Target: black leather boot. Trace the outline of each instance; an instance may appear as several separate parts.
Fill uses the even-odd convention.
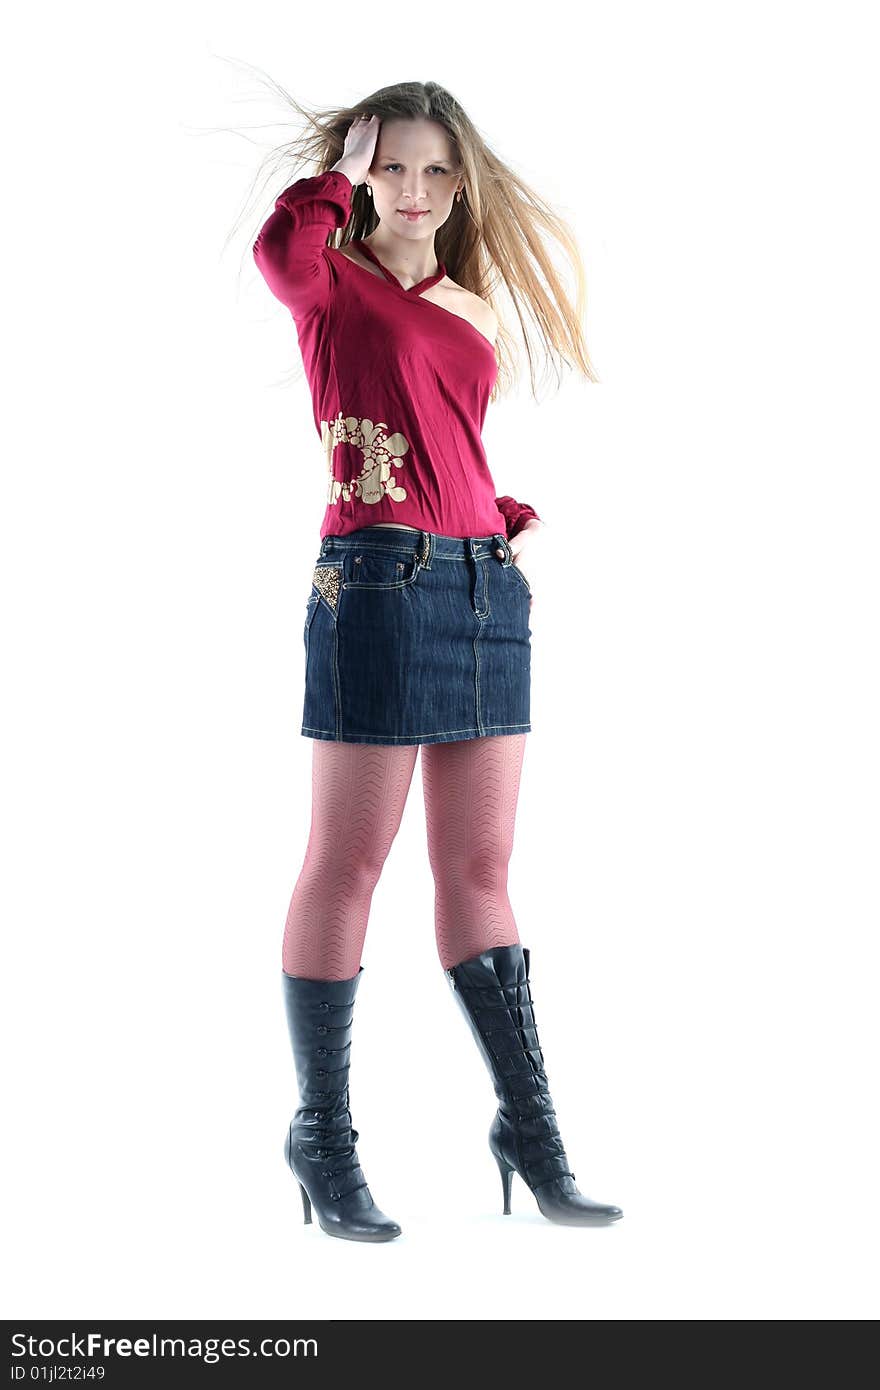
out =
[[[290,1124],[284,1150],[286,1161],[300,1184],[305,1224],[310,1224],[313,1204],[321,1229],[330,1235],[353,1240],[378,1242],[390,1240],[401,1234],[401,1228],[375,1205],[358,1160],[355,1144],[360,1134],[352,1127],[348,1084],[353,1008],[363,966],[348,980],[315,980],[282,973],[287,1017],[301,1100]]]
[[[535,1024],[529,977],[529,949],[518,945],[492,948],[445,971],[492,1077],[499,1106],[489,1132],[489,1143],[501,1175],[505,1215],[510,1213],[511,1174],[516,1170],[534,1195],[541,1213],[552,1221],[569,1225],[605,1224],[623,1217],[621,1208],[593,1201],[579,1192],[567,1160],[557,1123]]]

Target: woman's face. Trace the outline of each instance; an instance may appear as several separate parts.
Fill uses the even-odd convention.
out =
[[[401,236],[411,239],[430,238],[449,216],[456,192],[462,185],[449,137],[444,127],[432,120],[419,118],[382,121],[369,174],[375,210],[381,222]],[[424,213],[417,217],[404,216],[407,211]]]

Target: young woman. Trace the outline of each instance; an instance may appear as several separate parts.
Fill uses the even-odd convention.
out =
[[[317,129],[310,152],[321,171],[281,192],[252,249],[269,288],[293,315],[327,467],[328,494],[304,625],[306,664],[302,734],[313,739],[312,819],[305,859],[290,904],[282,947],[282,982],[300,1096],[285,1142],[285,1156],[300,1185],[306,1224],[314,1207],[323,1231],[347,1239],[384,1242],[402,1230],[374,1202],[358,1159],[348,1091],[352,1019],[371,898],[400,822],[420,745],[439,957],[493,1081],[498,1103],[489,1136],[509,1213],[512,1173],[517,1171],[550,1221],[592,1225],[622,1217],[621,1210],[580,1194],[561,1141],[532,1009],[528,949],[522,947],[506,890],[525,737],[530,728],[530,585],[519,563],[542,524],[533,507],[495,492],[480,435],[504,359],[495,337],[503,336],[486,285],[493,270],[536,317],[548,350],[564,348],[593,380],[578,321],[539,243],[538,228],[550,229],[573,255],[582,302],[583,278],[572,237],[553,213],[492,155],[455,99],[437,84],[405,83],[385,90]],[[552,288],[549,294],[535,272],[532,255]]]

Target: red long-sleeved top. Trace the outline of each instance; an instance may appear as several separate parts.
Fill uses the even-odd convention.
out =
[[[326,243],[334,228],[346,225],[351,213],[352,182],[337,170],[296,181],[280,194],[253,247],[254,258],[273,295],[288,307],[294,320],[328,472],[327,504],[320,535],[341,535],[370,523],[398,522],[453,536],[515,534],[536,510],[508,496],[496,497],[481,436],[487,404],[498,373],[494,347],[486,336],[464,318],[421,296],[422,291],[445,277],[445,268],[406,290],[363,244],[354,243],[382,269],[382,279]]]

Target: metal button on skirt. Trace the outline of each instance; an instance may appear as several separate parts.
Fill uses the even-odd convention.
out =
[[[304,625],[305,691],[301,734],[313,738],[394,745],[441,742],[530,731],[530,586],[513,562],[508,541],[501,535],[460,538],[378,525],[323,539],[313,572]]]

